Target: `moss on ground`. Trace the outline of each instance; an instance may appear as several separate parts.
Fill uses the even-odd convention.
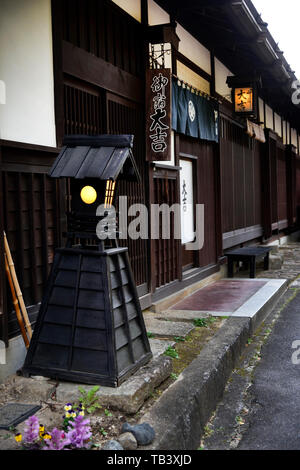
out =
[[[190,333],[188,338],[183,342],[178,342],[175,347],[176,350],[180,358],[173,360],[173,373],[179,375],[199,354],[208,341],[209,341],[224,323],[224,319],[218,317],[214,317],[214,321],[209,323],[207,327],[197,327]]]
[[[169,386],[176,381],[180,373],[196,358],[207,343],[222,326],[226,320],[227,317],[208,317],[211,319],[207,323],[207,327],[195,327],[193,331],[186,337],[184,341],[178,340],[174,346],[175,349],[178,354],[178,359],[172,357],[173,369],[171,376],[155,389],[149,398],[144,404],[143,406],[133,418],[137,419],[149,409],[153,404]]]

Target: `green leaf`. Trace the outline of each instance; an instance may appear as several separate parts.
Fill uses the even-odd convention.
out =
[[[182,336],[175,336],[174,339],[176,342],[185,342],[185,338]]]
[[[202,318],[197,318],[193,320],[194,325],[197,327],[203,327],[207,328],[208,327],[207,320],[208,319]]]
[[[176,350],[170,346],[165,350],[164,355],[168,356],[172,358],[178,359],[179,357],[179,356]]]
[[[101,427],[100,432],[104,437],[107,436],[108,433],[103,429],[105,428],[102,428]]]

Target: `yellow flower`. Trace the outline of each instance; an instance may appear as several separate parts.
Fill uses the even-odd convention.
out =
[[[45,431],[45,427],[41,424],[39,427],[39,435],[42,436],[43,435]]]
[[[71,417],[74,418],[76,417],[76,413],[74,411],[72,414],[71,412]]]
[[[84,414],[84,411],[80,411],[79,414],[80,416],[84,416],[85,412]]]
[[[64,408],[65,411],[70,411],[72,409],[72,405],[66,405]]]
[[[71,416],[72,415],[68,412],[66,412],[65,416],[67,417],[65,418],[70,418]]]
[[[19,433],[15,435],[15,438],[16,442],[21,442],[22,440],[22,434]]]
[[[50,440],[52,437],[50,434],[46,433],[45,432],[42,436],[43,439],[46,440]]]

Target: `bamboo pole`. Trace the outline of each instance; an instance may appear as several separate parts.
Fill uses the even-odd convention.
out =
[[[29,341],[27,335],[23,321],[23,318],[20,309],[18,300],[15,291],[15,289],[11,273],[7,259],[7,257],[6,253],[4,254],[5,260],[5,267],[7,276],[11,291],[12,295],[12,299],[17,318],[17,319],[21,332],[26,347],[28,350],[29,345]]]
[[[32,330],[28,316],[26,307],[24,302],[22,293],[20,288],[15,269],[9,246],[6,235],[5,231],[4,233],[4,239],[5,251],[9,268],[14,286],[16,294],[25,323],[29,340],[31,340],[32,336]]]

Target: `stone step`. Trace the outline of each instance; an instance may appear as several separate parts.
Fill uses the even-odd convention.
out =
[[[159,320],[168,320],[174,322],[192,322],[196,319],[201,318],[207,318],[212,315],[205,311],[180,310],[174,310],[168,309],[170,310],[165,310],[159,313],[155,314],[155,318]]]
[[[151,395],[156,388],[169,377],[172,371],[172,359],[166,356],[155,357],[147,364],[141,368],[117,388],[100,386],[96,394],[98,399],[103,408],[105,407],[131,414],[135,413],[141,408],[143,404]],[[56,392],[56,401],[62,403],[77,402],[79,394],[78,389],[79,385],[87,391],[91,390],[93,386],[89,385],[76,384],[67,382],[60,382],[57,387]]]
[[[194,327],[191,323],[183,322],[175,322],[163,320],[155,318],[150,314],[144,316],[146,328],[148,333],[152,333],[156,336],[161,337],[173,338],[176,336],[180,336],[185,337],[192,331]]]
[[[174,347],[176,343],[175,341],[159,339],[158,339],[153,338],[149,339],[150,346],[153,356],[154,359],[164,354],[164,353],[168,347]]]

